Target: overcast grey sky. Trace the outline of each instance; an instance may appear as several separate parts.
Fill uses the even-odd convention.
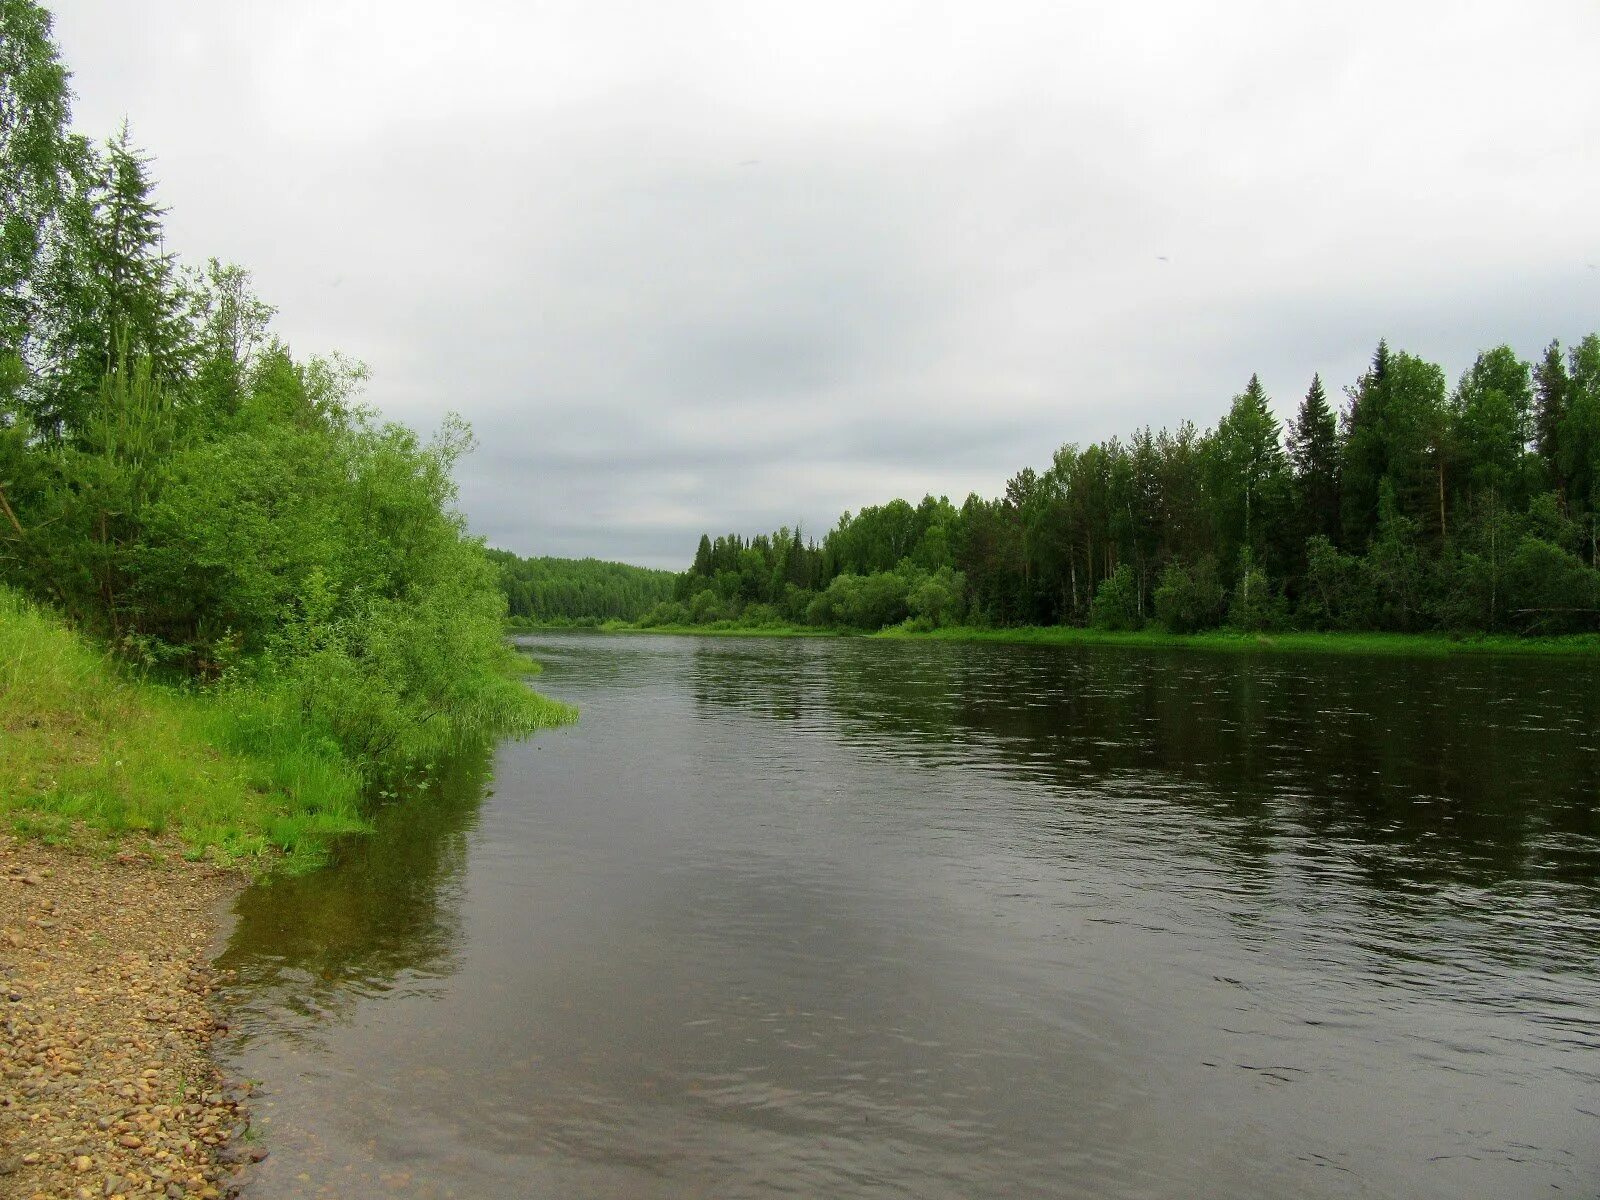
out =
[[[1255,370],[1286,415],[1318,370],[1335,390],[1355,377],[1380,335],[1459,372],[1477,349],[1508,340],[1525,354],[1600,329],[1600,3],[1243,4],[875,3],[344,2],[340,0],[63,0],[53,5],[82,131],[104,137],[126,116],[155,161],[171,248],[197,263],[209,254],[248,265],[297,353],[343,350],[373,368],[369,398],[391,416],[427,428],[452,409],[472,422],[482,446],[461,468],[462,501],[475,531],[517,552],[599,556],[681,568],[701,530],[754,532],[800,521],[819,535],[844,509],[927,492],[995,494],[1019,467],[1047,464],[1054,447],[1189,418],[1209,426]]]

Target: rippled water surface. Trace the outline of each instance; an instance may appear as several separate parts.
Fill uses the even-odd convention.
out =
[[[270,1151],[252,1196],[585,1197],[1135,1197],[1600,1195],[1600,671],[1576,662],[1364,660],[901,643],[547,636],[526,641],[546,669],[539,688],[582,706],[581,725],[501,748],[492,763],[459,763],[431,797],[397,807],[332,870],[247,891],[223,965],[238,971],[232,1068],[265,1084],[256,1114]]]

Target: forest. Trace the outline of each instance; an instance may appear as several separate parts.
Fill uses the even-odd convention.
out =
[[[568,624],[591,625],[606,621],[635,622],[661,602],[671,600],[675,594],[677,573],[588,558],[568,559],[549,557],[522,558],[510,552],[491,548],[486,552],[499,571],[500,586],[507,599],[511,623],[546,626]]]
[[[794,528],[749,537],[704,535],[672,598],[646,613],[642,625],[769,627],[787,624],[855,630],[1072,625],[1122,632],[1153,627],[1177,634],[1212,629],[1557,634],[1600,629],[1600,335],[1589,334],[1567,349],[1554,341],[1531,363],[1504,344],[1479,354],[1452,387],[1440,366],[1380,341],[1367,369],[1336,404],[1317,375],[1284,424],[1254,375],[1213,428],[1190,424],[1058,449],[1045,469],[1023,468],[996,498],[901,500],[848,513],[817,542]]]
[[[204,727],[205,752],[250,758],[252,787],[279,796],[270,836],[285,844],[329,812],[352,813],[355,794],[494,733],[529,729],[563,714],[523,686],[503,639],[504,601],[493,564],[455,510],[454,464],[473,447],[469,428],[452,417],[429,439],[385,419],[358,399],[365,370],[341,358],[299,358],[271,332],[272,308],[253,293],[249,271],[216,259],[189,267],[166,249],[152,166],[126,126],[101,145],[70,131],[71,92],[45,9],[24,0],[0,6],[0,158],[5,188],[0,258],[0,625],[0,644],[59,646],[49,660],[15,655],[0,670],[0,690],[17,723],[0,746],[0,807],[52,807],[78,817],[129,819],[127,798],[143,784],[123,778],[124,758],[108,754],[100,775],[65,788],[63,772],[92,752],[88,700],[131,682],[164,686],[172,697],[131,696],[139,711]],[[99,661],[73,638],[110,651],[119,676],[86,690]],[[167,763],[149,763],[148,792],[157,796]],[[97,728],[109,738],[123,718],[108,711]],[[67,660],[83,666],[73,678],[59,677]],[[39,711],[17,708],[32,693]]]

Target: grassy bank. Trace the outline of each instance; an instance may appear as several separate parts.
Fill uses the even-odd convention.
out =
[[[895,626],[869,635],[850,630],[831,630],[792,625],[747,627],[728,623],[645,627],[613,622],[586,627],[593,632],[763,638],[867,636],[888,640],[980,642],[1012,644],[1178,649],[1242,653],[1288,653],[1428,657],[1466,655],[1600,657],[1600,634],[1523,638],[1501,635],[1408,634],[1373,632],[1287,632],[1266,634],[1219,630],[1190,634],[1174,634],[1158,630],[1116,632],[1069,626],[989,628],[951,627],[919,632]],[[522,632],[554,631],[572,626],[523,626]]]
[[[1028,627],[987,629],[952,627],[926,632],[890,628],[872,636],[887,639],[959,641],[1049,645],[1088,645],[1258,653],[1262,652],[1427,657],[1465,655],[1600,656],[1600,636],[1591,634],[1538,638],[1523,638],[1500,635],[1409,634],[1374,632],[1302,632],[1256,633],[1216,630],[1192,634],[1176,634],[1154,630],[1115,632],[1075,627]]]
[[[652,634],[715,637],[806,638],[865,636],[859,631],[819,628],[792,624],[748,626],[722,621],[699,625],[668,624],[646,626],[620,621],[592,621],[587,623],[562,621],[545,623],[520,620],[506,623],[507,632],[513,634],[531,633],[574,632],[630,634]]]
[[[305,724],[291,698],[259,688],[178,689],[139,679],[51,614],[0,587],[0,816],[17,832],[56,841],[107,842],[138,834],[177,836],[192,856],[247,863],[285,854],[295,866],[316,863],[334,837],[363,829],[362,800],[366,785],[362,772],[329,737]],[[552,701],[541,702],[546,724],[571,720],[571,709]]]

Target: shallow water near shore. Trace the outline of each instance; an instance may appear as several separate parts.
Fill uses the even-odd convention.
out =
[[[582,722],[456,765],[431,796],[393,807],[328,870],[246,890],[221,966],[236,971],[226,1069],[263,1083],[254,1117],[270,1156],[251,1185],[252,1197],[407,1195],[423,1197],[1534,1196],[1595,1194],[1600,1178],[1600,671],[1583,661],[1338,659],[854,640],[738,641],[547,634],[520,639],[545,666],[539,690],[581,706]]]

